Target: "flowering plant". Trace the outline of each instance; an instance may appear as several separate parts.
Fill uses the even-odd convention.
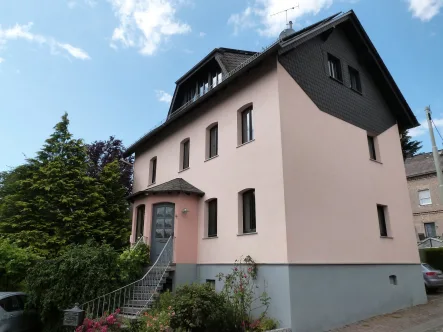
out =
[[[250,256],[236,260],[231,273],[227,274],[221,273],[217,275],[219,281],[223,281],[224,287],[222,292],[232,306],[235,319],[240,324],[243,331],[254,331],[259,330],[261,320],[265,317],[270,304],[270,298],[266,292],[259,294],[255,294],[258,287],[256,283],[257,273],[257,265]],[[259,319],[255,320],[252,317],[252,311],[261,308],[262,313]]]
[[[76,328],[75,332],[111,332],[120,330],[121,324],[118,320],[117,316],[120,312],[120,309],[118,309],[113,313],[108,315],[106,314],[98,320],[94,320],[87,318],[84,319],[83,324]]]
[[[171,331],[170,324],[171,318],[175,316],[175,312],[170,305],[166,310],[162,310],[157,312],[150,313],[149,311],[144,313],[142,317],[145,327],[144,325],[143,331],[148,332],[164,332]]]

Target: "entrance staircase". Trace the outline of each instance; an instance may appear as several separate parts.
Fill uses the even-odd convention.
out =
[[[173,240],[171,235],[156,261],[149,269],[142,278],[134,282],[107,294],[103,295],[85,303],[80,306],[85,312],[86,318],[95,319],[102,317],[106,313],[112,313],[120,308],[120,314],[127,318],[135,318],[143,312],[150,308],[155,301],[167,280],[170,272],[174,270],[172,263],[173,254],[172,245]]]

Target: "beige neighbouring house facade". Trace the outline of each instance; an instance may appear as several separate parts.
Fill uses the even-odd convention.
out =
[[[441,201],[438,186],[438,181],[432,152],[419,154],[405,160],[405,166],[414,225],[417,239],[419,241],[429,237],[443,238],[443,205]],[[441,155],[442,151],[439,151],[440,155],[440,163],[442,164],[443,157]]]
[[[166,122],[147,134],[128,148],[126,155],[135,154],[134,173],[134,192],[130,197],[134,207],[131,242],[135,242],[142,236],[155,258],[168,238],[173,239],[175,270],[172,277],[173,288],[189,282],[212,282],[218,292],[224,286],[215,276],[230,271],[236,259],[249,254],[259,264],[258,285],[272,297],[269,315],[279,320],[281,326],[298,332],[323,331],[375,315],[426,302],[418,255],[398,130],[411,128],[419,124],[352,10],[345,14],[332,16],[301,31],[285,30],[277,41],[261,53],[221,48],[215,49],[178,80]]]

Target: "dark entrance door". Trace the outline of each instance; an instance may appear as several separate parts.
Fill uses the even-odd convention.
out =
[[[174,235],[173,234],[174,226],[174,204],[168,203],[161,203],[153,206],[152,230],[151,253],[151,261],[153,264],[160,254],[170,236]]]

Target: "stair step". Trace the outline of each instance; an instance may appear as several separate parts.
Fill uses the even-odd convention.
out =
[[[137,307],[125,306],[121,308],[121,314],[124,315],[135,315],[142,310],[143,307]],[[148,310],[153,303],[150,303],[150,304],[146,306],[145,310]]]
[[[148,300],[152,298],[157,298],[159,295],[159,293],[140,293],[138,294],[127,298],[127,301],[134,300]]]
[[[125,315],[136,315],[141,309],[142,308],[132,307],[122,307],[121,309],[121,313]]]
[[[144,300],[129,300],[125,302],[124,306],[127,307],[144,307],[148,305],[148,304],[152,304],[156,301],[154,300],[148,300],[142,299]]]

